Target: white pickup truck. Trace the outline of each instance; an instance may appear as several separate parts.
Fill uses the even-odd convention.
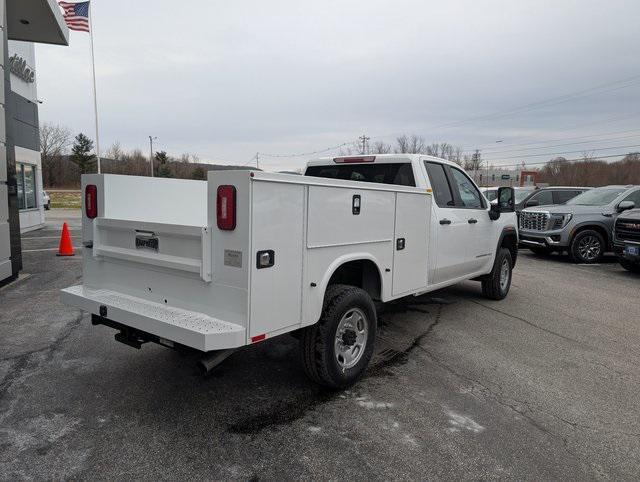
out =
[[[207,371],[238,348],[289,332],[300,338],[303,367],[310,378],[328,387],[343,388],[355,382],[364,372],[372,356],[377,330],[376,301],[383,302],[431,291],[469,279],[480,280],[485,297],[502,300],[508,293],[518,245],[512,188],[501,188],[496,205],[490,205],[470,178],[456,164],[428,156],[399,154],[328,158],[309,162],[304,176],[253,171],[209,171],[207,182],[95,174],[83,176],[83,284],[61,290],[64,302],[92,313],[92,322],[117,329],[116,339],[137,348],[146,342],[202,352],[201,366]]]

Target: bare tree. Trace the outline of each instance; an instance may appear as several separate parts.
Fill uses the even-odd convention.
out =
[[[395,152],[398,153],[423,154],[427,152],[427,148],[425,144],[424,138],[421,137],[414,134],[410,136],[404,135],[401,136],[396,139],[396,145]]]
[[[591,161],[595,159],[596,159],[596,157],[594,151],[583,151],[581,156],[583,161]]]
[[[462,148],[458,147],[456,147],[452,149],[451,157],[448,159],[453,162],[454,162],[460,166],[462,166],[463,162],[463,152]]]
[[[43,158],[47,158],[51,156],[58,156],[66,153],[71,144],[72,134],[70,130],[66,127],[49,123],[44,123],[40,128],[40,151]]]
[[[482,167],[482,163],[481,154],[479,150],[475,150],[474,154],[470,156],[464,156],[464,169],[471,171],[479,171]]]
[[[67,153],[71,144],[72,134],[70,130],[66,127],[49,123],[44,123],[40,128],[40,149],[42,162],[43,178],[43,182],[45,186],[49,186],[56,181],[56,174],[59,174],[60,169],[56,169],[60,163],[61,157]]]
[[[391,153],[392,148],[391,145],[385,143],[381,141],[379,141],[375,143],[371,152],[375,154],[386,154]]]
[[[107,158],[115,160],[121,160],[123,156],[124,153],[119,142],[115,141],[109,148],[106,152],[105,154]]]

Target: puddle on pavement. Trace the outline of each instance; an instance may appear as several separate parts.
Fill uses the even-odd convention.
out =
[[[365,378],[395,376],[391,368],[406,363],[409,355],[432,332],[439,322],[443,306],[454,302],[440,298],[409,298],[379,306],[379,328],[375,352]],[[257,413],[252,414],[229,425],[227,431],[234,434],[256,434],[266,429],[276,429],[280,426],[289,424],[304,417],[308,413],[314,411],[317,407],[341,396],[341,392],[330,391],[315,386],[311,389],[307,388],[290,399],[277,400],[272,404],[265,406]]]

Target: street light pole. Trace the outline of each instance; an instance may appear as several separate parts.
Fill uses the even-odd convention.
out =
[[[150,135],[149,137],[150,145],[150,155],[151,173],[151,177],[154,177],[154,171],[153,152],[153,140],[155,140],[158,138]]]

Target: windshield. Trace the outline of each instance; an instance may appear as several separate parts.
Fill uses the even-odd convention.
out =
[[[532,190],[523,190],[519,189],[514,191],[515,193],[515,203],[517,204],[521,202],[529,195],[534,191]]]
[[[620,195],[625,192],[625,189],[607,188],[597,188],[585,192],[567,201],[566,205],[602,206],[610,203],[616,199]]]

